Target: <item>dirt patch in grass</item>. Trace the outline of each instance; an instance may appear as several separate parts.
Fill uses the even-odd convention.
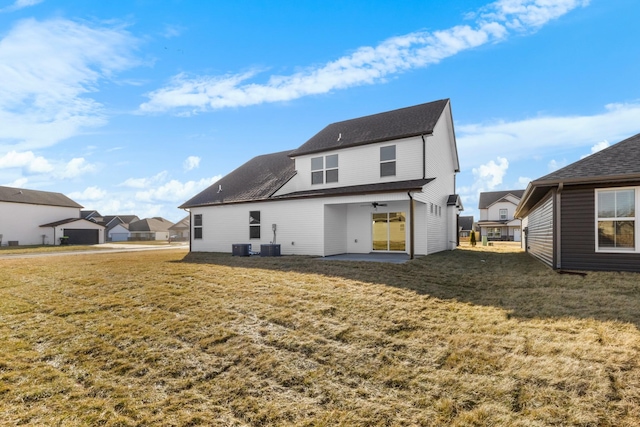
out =
[[[245,258],[221,254],[188,254],[172,250],[131,254],[77,255],[52,259],[0,260],[0,418],[10,425],[386,425],[582,425],[635,425],[640,416],[640,369],[637,362],[640,348],[640,283],[638,274],[590,273],[584,277],[557,274],[516,249],[492,247],[459,250],[425,257],[400,265],[357,262],[327,262],[305,257]]]

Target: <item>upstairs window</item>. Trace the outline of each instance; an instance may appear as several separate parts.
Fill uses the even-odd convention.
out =
[[[501,209],[500,208],[499,213],[500,220],[507,220],[508,218],[508,213],[507,209]]]
[[[323,172],[324,166],[323,157],[316,157],[311,159],[311,184],[323,184],[323,177],[324,173]]]
[[[330,155],[324,157],[316,157],[311,159],[311,183],[316,184],[331,183],[338,182],[338,154]]]
[[[636,233],[636,189],[618,189],[616,190],[596,190],[597,237],[597,249],[606,251],[609,250],[628,250],[632,251],[635,249]]]
[[[249,219],[249,223],[250,239],[260,239],[261,235],[260,230],[260,211],[250,211]]]
[[[202,239],[202,214],[195,214],[194,217],[194,231],[193,229],[194,235],[194,239]]]
[[[380,177],[392,176],[396,176],[396,145],[390,146],[380,147]]]

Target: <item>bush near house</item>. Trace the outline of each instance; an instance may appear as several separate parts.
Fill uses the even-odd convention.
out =
[[[441,425],[452,426],[635,425],[640,417],[640,282],[636,273],[590,273],[585,276],[559,275],[523,253],[505,246],[462,249],[421,258],[399,265],[353,262],[332,262],[303,257],[233,257],[227,254],[189,254],[176,250],[143,253],[60,256],[48,258],[0,259],[0,417],[6,425]]]

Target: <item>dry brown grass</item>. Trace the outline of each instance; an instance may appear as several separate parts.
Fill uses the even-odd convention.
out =
[[[186,254],[182,251],[87,255],[0,261],[0,420],[6,425],[213,425],[386,426],[390,425],[605,426],[636,426],[640,417],[640,283],[638,274],[590,273],[585,277],[557,274],[520,252],[504,247],[476,247],[420,258],[403,265],[320,261],[304,257],[242,258],[219,254]]]

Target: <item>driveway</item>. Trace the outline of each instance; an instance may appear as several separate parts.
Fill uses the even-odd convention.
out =
[[[0,259],[38,258],[39,257],[56,256],[77,255],[133,252],[178,249],[183,249],[188,250],[189,246],[188,242],[180,242],[167,245],[124,244],[108,243],[88,246],[97,248],[91,249],[71,251],[40,252],[13,254],[2,254],[0,251]]]

